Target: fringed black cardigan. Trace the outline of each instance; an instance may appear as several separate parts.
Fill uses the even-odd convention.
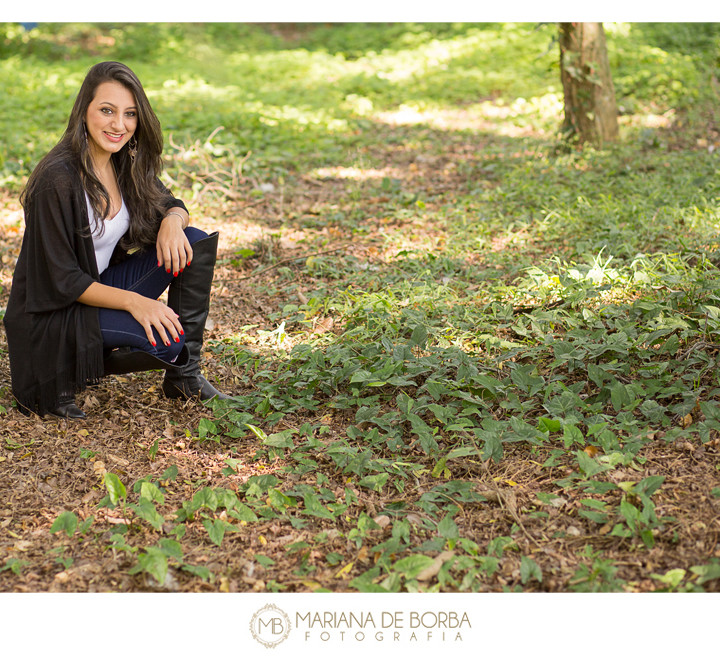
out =
[[[22,412],[32,411],[43,415],[56,406],[60,394],[72,394],[99,380],[103,373],[103,347],[97,308],[77,302],[77,298],[99,277],[89,223],[86,200],[79,173],[71,163],[58,163],[49,168],[45,176],[25,205],[25,231],[19,257],[16,266],[4,322],[8,342],[13,394]],[[166,208],[185,205],[166,190],[168,198]]]

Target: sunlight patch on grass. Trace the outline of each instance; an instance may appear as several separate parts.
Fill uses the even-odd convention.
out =
[[[323,178],[353,179],[356,180],[381,179],[387,176],[399,176],[399,172],[394,170],[391,174],[388,168],[380,169],[363,169],[356,167],[344,167],[338,166],[336,167],[327,167],[315,169],[312,173],[316,176]]]
[[[562,115],[562,99],[558,94],[550,93],[530,99],[518,98],[510,104],[494,101],[486,101],[463,108],[422,108],[418,105],[402,104],[396,110],[379,112],[374,117],[381,122],[391,126],[411,126],[426,125],[435,129],[445,131],[473,131],[493,134],[506,137],[518,137],[545,136],[554,131],[559,125],[558,117]]]

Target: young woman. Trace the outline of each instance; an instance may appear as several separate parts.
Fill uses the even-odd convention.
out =
[[[161,126],[137,77],[127,66],[116,62],[104,62],[91,67],[77,95],[64,136],[33,170],[22,196],[26,227],[4,320],[8,341],[13,393],[20,411],[74,418],[86,416],[76,405],[74,395],[107,374],[160,368],[166,370],[162,389],[167,397],[225,398],[201,375],[200,362],[218,239],[217,233],[210,235],[190,226],[188,210],[160,182],[162,142]],[[167,305],[157,299],[169,287]]]

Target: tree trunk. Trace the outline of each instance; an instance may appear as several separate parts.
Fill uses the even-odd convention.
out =
[[[618,134],[617,109],[614,88],[609,67],[604,30],[601,23],[560,23],[559,30],[561,77],[564,93],[564,116],[563,131],[571,138],[577,139],[580,144],[587,142],[598,145],[615,140]]]

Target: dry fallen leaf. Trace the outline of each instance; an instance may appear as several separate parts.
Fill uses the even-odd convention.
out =
[[[451,551],[445,551],[438,555],[428,567],[419,573],[416,577],[418,581],[426,581],[430,580],[436,576],[444,563],[451,559],[455,554]]]
[[[513,515],[517,513],[517,499],[514,491],[509,490],[507,491],[492,489],[482,485],[478,485],[477,488],[478,493],[486,498],[490,502],[505,506]]]
[[[599,454],[600,452],[599,448],[593,445],[589,445],[584,448],[584,452],[590,457],[593,458]]]
[[[679,424],[682,428],[686,428],[690,426],[691,425],[693,421],[693,417],[691,413],[688,413],[688,414],[682,417]]]
[[[81,502],[85,504],[89,503],[94,497],[95,497],[96,493],[95,491],[91,490],[82,497]]]
[[[337,578],[346,579],[354,564],[354,562],[350,562],[337,572],[334,577]]]
[[[128,460],[113,454],[107,454],[108,458],[112,461],[120,465],[125,467],[129,465],[130,463]]]
[[[375,523],[377,523],[380,527],[384,529],[385,528],[389,525],[391,521],[389,517],[386,515],[378,515],[373,519]]]

